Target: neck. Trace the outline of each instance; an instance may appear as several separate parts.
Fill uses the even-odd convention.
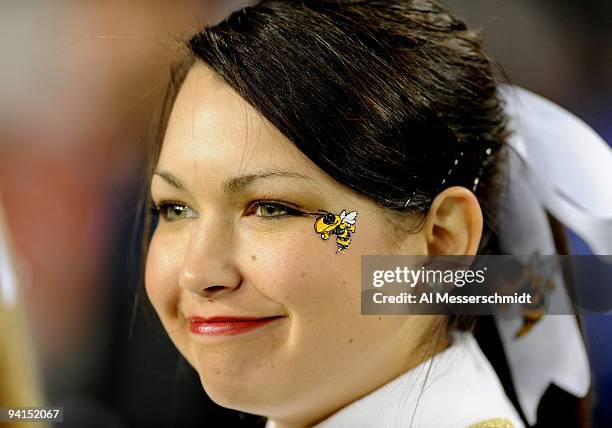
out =
[[[366,396],[410,370],[436,356],[450,346],[450,338],[441,331],[440,333],[434,332],[430,335],[431,339],[422,343],[404,358],[398,359],[408,363],[393,367],[390,371],[388,367],[377,367],[367,372],[361,372],[359,377],[368,379],[367,387],[360,390],[348,382],[346,387],[341,388],[342,394],[352,390],[353,396],[331,396],[324,391],[319,395],[322,399],[317,405],[308,407],[298,412],[293,412],[289,415],[269,418],[271,428],[299,428],[315,426],[348,405]],[[361,391],[357,396],[354,391]],[[374,378],[379,380],[373,382]]]

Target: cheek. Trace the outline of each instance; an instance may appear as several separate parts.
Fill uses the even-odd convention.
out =
[[[175,249],[168,246],[172,243],[157,233],[154,234],[149,247],[146,263],[145,272],[145,286],[147,294],[156,311],[164,324],[176,313],[175,309],[177,304],[180,292],[177,284],[179,264],[179,252]]]
[[[314,381],[316,372],[320,375],[323,366],[329,379],[365,364],[364,360],[380,358],[375,355],[397,330],[402,318],[361,316],[361,256],[365,254],[383,254],[387,251],[375,228],[361,227],[344,254],[336,254],[336,239],[323,240],[315,232],[298,235],[279,235],[272,241],[262,246],[261,240],[251,246],[247,253],[248,265],[244,268],[253,284],[268,298],[282,304],[291,316],[290,345],[286,362],[289,372],[298,364],[302,371],[313,375],[306,382]]]
[[[328,240],[321,239],[319,235],[309,229],[302,231],[297,231],[279,235],[268,241],[259,239],[250,242],[246,251],[248,264],[244,269],[249,278],[266,297],[282,304],[295,316],[311,318],[325,310],[333,301],[342,300],[349,305],[354,304],[346,299],[358,301],[360,289],[360,256],[358,248],[349,247],[345,254],[336,254],[336,243],[333,237]]]
[[[389,246],[379,232],[383,226],[362,224],[353,235],[349,248],[342,254],[335,253],[337,247],[334,235],[328,240],[323,240],[316,232],[308,230],[296,233],[279,234],[269,241],[261,240],[252,240],[246,253],[248,264],[245,269],[250,279],[265,296],[284,305],[294,319],[294,326],[302,334],[313,334],[319,340],[320,327],[328,331],[335,330],[348,343],[355,336],[379,335],[384,323],[379,323],[377,317],[361,317],[361,255],[389,254]]]

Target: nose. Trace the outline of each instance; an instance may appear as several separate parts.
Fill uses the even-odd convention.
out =
[[[242,280],[241,274],[232,259],[233,255],[231,239],[227,239],[227,232],[222,240],[211,228],[203,227],[193,234],[185,250],[178,281],[180,288],[207,298],[213,298],[232,291],[240,287]]]

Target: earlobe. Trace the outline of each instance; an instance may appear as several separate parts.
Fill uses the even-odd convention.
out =
[[[438,255],[472,255],[477,253],[482,233],[483,223],[482,212],[478,200],[474,194],[466,188],[458,186],[454,186],[446,189],[437,195],[432,204],[428,214],[424,229],[429,254]]]

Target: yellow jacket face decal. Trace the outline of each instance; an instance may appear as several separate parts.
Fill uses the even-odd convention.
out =
[[[338,215],[330,213],[321,213],[316,219],[314,225],[315,232],[320,235],[322,239],[326,240],[330,239],[331,235],[336,235],[337,253],[344,253],[351,243],[351,234],[356,232],[355,224],[356,222],[357,212],[355,211],[348,213],[344,210]]]

